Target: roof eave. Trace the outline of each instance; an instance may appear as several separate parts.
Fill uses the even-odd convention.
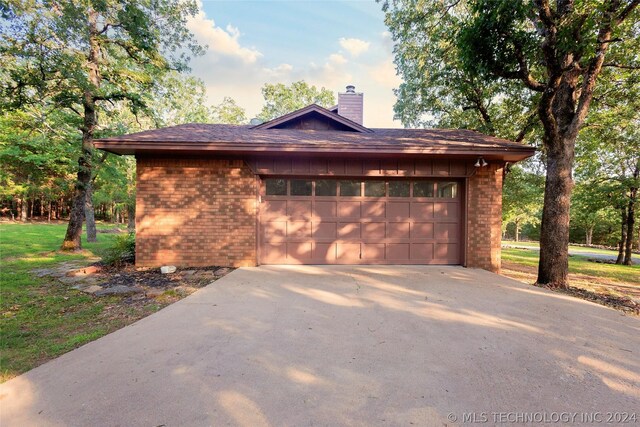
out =
[[[143,143],[122,141],[118,142],[96,140],[95,147],[100,149],[121,155],[132,155],[181,153],[186,154],[199,153],[209,155],[280,155],[285,154],[332,155],[336,153],[360,156],[460,156],[481,156],[508,161],[519,161],[532,156],[535,152],[535,148],[526,146],[518,147],[458,147],[390,148],[361,145],[357,147],[313,147],[290,144],[276,146],[272,144],[268,146],[262,145],[230,145],[222,146],[217,144],[203,143],[181,143],[179,147],[174,144],[164,144],[150,141]]]

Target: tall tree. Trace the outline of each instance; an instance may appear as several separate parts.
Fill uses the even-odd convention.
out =
[[[455,68],[483,82],[508,86],[514,83],[527,90],[543,129],[543,145],[547,169],[541,232],[541,254],[538,272],[538,283],[562,288],[567,285],[570,199],[573,183],[572,173],[576,140],[586,118],[597,87],[597,79],[604,67],[638,68],[638,0],[557,0],[553,3],[549,0],[385,0],[383,4],[390,30],[398,46],[414,44],[413,51],[435,43],[443,43],[439,36],[434,38],[432,32],[444,33],[440,26],[445,26],[445,42],[457,48]],[[403,51],[396,48],[396,63],[404,76]],[[434,23],[426,28],[419,23],[423,18]],[[419,72],[412,72],[420,78]]]
[[[314,103],[327,108],[332,107],[335,103],[335,98],[333,92],[323,87],[319,89],[312,85],[308,84],[303,80],[292,83],[289,87],[281,83],[275,84],[266,84],[261,88],[265,103],[258,117],[265,122]]]
[[[110,103],[122,102],[134,111],[143,109],[156,80],[170,70],[185,71],[190,53],[200,53],[201,49],[186,27],[186,20],[197,13],[196,2],[191,0],[160,0],[124,1],[108,0],[54,1],[48,0],[28,2],[12,0],[3,4],[0,26],[0,55],[4,67],[1,76],[2,85],[1,108],[6,110],[29,104],[48,103],[55,109],[68,109],[80,118],[81,143],[74,197],[69,223],[62,249],[81,249],[81,236],[87,189],[92,179],[94,146],[93,142],[101,109]]]

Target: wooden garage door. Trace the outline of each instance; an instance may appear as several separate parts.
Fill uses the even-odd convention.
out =
[[[462,232],[461,217],[461,184],[455,181],[417,180],[360,180],[267,178],[262,181],[260,212],[260,264],[460,264]]]

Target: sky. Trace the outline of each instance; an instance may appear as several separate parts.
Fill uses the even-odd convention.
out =
[[[198,0],[199,14],[188,22],[188,26],[201,44],[208,46],[205,54],[191,60],[191,73],[205,82],[209,102],[213,105],[220,103],[225,96],[232,97],[242,107],[246,109],[248,118],[255,117],[263,106],[261,87],[266,83],[290,83],[300,80],[332,91],[336,96],[350,84],[356,85],[356,92],[364,92],[364,125],[370,127],[401,127],[400,121],[393,121],[394,89],[400,84],[393,62],[393,43],[385,25],[381,6],[373,0],[328,1],[324,0],[291,0],[285,1],[263,0]]]

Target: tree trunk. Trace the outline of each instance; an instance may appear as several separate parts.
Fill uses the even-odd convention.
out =
[[[27,220],[28,205],[27,201],[23,198],[19,200],[20,214],[20,221],[22,222],[26,222]]]
[[[519,242],[519,230],[519,221],[516,220],[515,223],[515,241],[518,242]]]
[[[544,200],[540,240],[540,256],[537,283],[555,287],[566,287],[568,274],[568,257],[570,209],[570,201],[573,184],[572,172],[575,138],[571,140],[565,140],[557,150],[548,150]]]
[[[97,23],[98,14],[92,10],[88,17],[89,35],[88,70],[90,86],[85,89],[83,96],[82,151],[78,160],[78,169],[73,201],[67,231],[62,246],[62,250],[81,250],[81,238],[87,190],[92,177],[92,160],[94,148],[94,133],[97,123],[95,96],[94,91],[99,88],[100,80],[98,65],[100,48],[97,40],[98,36]]]
[[[48,217],[48,222],[52,221],[51,220],[52,208],[52,203],[50,200],[48,203],[48,211],[47,209]]]
[[[588,246],[592,246],[592,241],[593,231],[594,227],[593,226],[586,228],[586,245]]]
[[[627,237],[627,212],[626,207],[621,209],[621,238],[618,245],[618,254],[615,264],[623,264],[624,258],[624,252],[626,245]]]
[[[632,265],[632,252],[633,240],[635,221],[635,207],[637,192],[637,188],[632,188],[630,194],[630,198],[627,209],[626,234],[625,251],[623,263],[625,265]]]
[[[131,232],[135,232],[135,204],[130,204],[128,205],[127,206],[128,226],[128,231]]]
[[[90,182],[87,188],[84,208],[84,212],[86,224],[86,230],[87,242],[97,242],[97,233],[95,219],[95,214],[92,199],[92,192],[93,186],[91,182]]]

